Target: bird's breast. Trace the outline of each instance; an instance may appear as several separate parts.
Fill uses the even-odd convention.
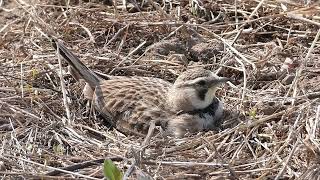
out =
[[[192,112],[193,114],[199,116],[199,122],[200,126],[207,130],[215,128],[218,126],[223,114],[223,104],[220,100],[215,97],[212,102],[209,106],[203,109],[196,110]]]

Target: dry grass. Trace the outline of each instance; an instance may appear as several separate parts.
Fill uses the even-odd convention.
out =
[[[101,161],[108,158],[113,160],[125,173],[126,177],[133,179],[145,177],[160,179],[215,179],[219,178],[242,179],[287,179],[292,178],[319,179],[320,133],[320,52],[318,38],[320,7],[312,1],[269,0],[249,1],[228,0],[202,4],[198,1],[165,2],[152,0],[142,5],[137,1],[138,10],[131,1],[118,1],[113,6],[97,1],[92,2],[58,1],[0,1],[0,137],[1,141],[0,156],[0,175],[5,178],[74,178],[97,179],[103,178]],[[202,133],[179,140],[159,135],[152,137],[148,146],[143,146],[143,138],[127,137],[108,127],[87,105],[81,95],[82,84],[77,82],[65,73],[66,68],[60,68],[58,59],[46,35],[58,37],[66,42],[92,69],[106,74],[119,75],[135,75],[159,77],[172,82],[181,71],[194,66],[204,66],[218,72],[222,76],[233,77],[237,81],[224,86],[219,92],[219,97],[225,101],[227,111],[223,130],[217,133],[212,132]],[[123,7],[123,2],[127,3],[127,8]]]

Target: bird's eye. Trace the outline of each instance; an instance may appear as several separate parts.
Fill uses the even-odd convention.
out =
[[[197,85],[203,86],[206,85],[206,81],[205,80],[201,80],[197,82]]]

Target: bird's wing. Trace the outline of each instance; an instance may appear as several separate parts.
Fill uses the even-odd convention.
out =
[[[172,115],[170,109],[166,106],[168,90],[172,84],[166,81],[157,78],[139,77],[113,77],[112,79],[106,80],[101,82],[100,89],[96,88],[95,95],[95,103],[100,111],[102,112],[106,111],[111,113],[112,117],[112,124],[114,124],[118,130],[127,133],[135,132],[145,134],[148,130],[151,120],[155,121],[156,125],[164,125],[168,121],[168,117]],[[100,103],[101,99],[103,99],[103,104]]]

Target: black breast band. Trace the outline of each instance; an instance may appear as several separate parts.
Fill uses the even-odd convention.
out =
[[[215,96],[211,104],[205,108],[201,109],[197,109],[192,111],[181,111],[176,114],[178,115],[185,114],[189,114],[194,115],[198,114],[201,118],[204,117],[205,114],[210,114],[208,115],[214,116],[219,106],[219,101]]]

